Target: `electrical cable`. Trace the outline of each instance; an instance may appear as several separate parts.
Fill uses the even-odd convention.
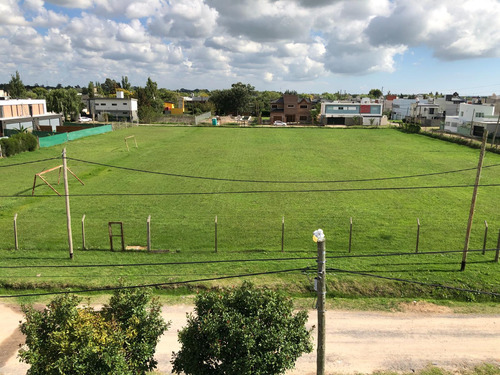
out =
[[[105,167],[137,172],[184,178],[232,182],[261,183],[292,184],[309,184],[332,183],[361,182],[372,181],[377,181],[423,177],[461,172],[475,170],[478,168],[470,168],[440,172],[429,173],[413,175],[389,177],[362,179],[340,180],[308,181],[287,181],[265,180],[235,179],[199,176],[179,174],[144,170],[133,168],[117,166],[68,157],[67,159],[79,162],[97,165]],[[495,164],[488,166],[483,166],[483,168],[495,167],[500,166],[500,164]]]
[[[366,273],[359,271],[351,271],[333,268],[327,268],[327,271],[338,272],[370,277],[400,282],[416,284],[424,286],[430,286],[430,287],[446,289],[465,292],[495,296],[496,297],[500,297],[500,293],[469,289],[449,286],[439,284],[431,283],[426,283],[418,281],[399,278],[390,277],[382,276]]]
[[[66,291],[50,292],[26,294],[8,295],[0,295],[0,299],[7,298],[33,297],[36,296],[61,295],[61,294],[97,292],[121,290],[126,289],[133,289],[149,287],[153,288],[171,285],[177,285],[201,282],[214,281],[227,279],[274,274],[308,270],[311,267],[307,267],[303,268],[290,269],[286,270],[272,271],[225,276],[210,278],[171,282],[149,284],[128,286],[109,287],[86,289],[71,291]]]
[[[269,258],[247,259],[232,259],[220,260],[198,261],[144,263],[102,264],[89,264],[43,265],[29,266],[25,265],[13,266],[0,266],[0,269],[31,269],[54,268],[97,268],[118,267],[122,268],[127,267],[158,266],[171,266],[207,264],[234,263],[259,262],[266,262],[306,260],[314,260],[318,257],[292,257],[288,258]],[[413,256],[418,255],[434,255],[454,253],[463,253],[463,250],[442,250],[444,251],[412,252],[406,252],[370,254],[366,254],[326,256],[326,259],[364,258],[401,256],[405,256],[409,255]],[[482,252],[482,249],[469,249],[468,252]],[[484,252],[495,251],[497,249],[485,249]]]
[[[366,188],[352,188],[330,189],[317,189],[295,190],[265,190],[243,191],[192,192],[148,193],[105,193],[83,194],[70,194],[69,196],[73,198],[76,197],[117,196],[121,197],[128,196],[186,196],[209,195],[251,194],[255,194],[278,193],[282,194],[287,193],[318,193],[337,192],[384,191],[424,190],[431,189],[443,189],[466,188],[476,187],[474,185],[441,185],[436,186],[390,187]],[[44,198],[65,197],[64,193],[60,195],[0,195],[1,198]],[[480,187],[499,187],[500,183],[498,184],[482,184],[476,186]]]
[[[42,162],[48,161],[56,159],[60,159],[60,157],[55,157],[51,158],[43,159],[32,161],[26,162],[13,164],[7,165],[0,165],[0,168],[4,168],[17,166],[30,164]]]

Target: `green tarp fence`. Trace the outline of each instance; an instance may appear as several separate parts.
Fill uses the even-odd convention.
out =
[[[89,136],[110,132],[112,131],[112,125],[103,125],[103,126],[86,129],[67,133],[63,133],[45,137],[39,138],[39,143],[40,147],[49,147],[65,143],[69,141]]]

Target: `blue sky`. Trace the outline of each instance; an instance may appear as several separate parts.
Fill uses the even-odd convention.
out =
[[[144,86],[149,76],[161,87],[172,89],[187,88],[222,89],[238,81],[251,84],[259,90],[294,90],[311,93],[333,92],[366,93],[373,88],[397,94],[439,92],[466,95],[488,95],[500,92],[500,1],[492,0],[159,0],[0,0],[0,82],[8,82],[15,71],[19,71],[25,84],[68,85],[86,86],[89,81],[102,82],[108,77],[120,81],[122,76],[127,76],[133,85]]]

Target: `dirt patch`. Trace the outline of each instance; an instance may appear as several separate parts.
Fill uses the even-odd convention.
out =
[[[403,302],[398,305],[399,311],[407,313],[409,312],[418,313],[443,314],[452,314],[453,310],[448,307],[436,305],[435,304],[423,301],[415,301],[411,302]]]

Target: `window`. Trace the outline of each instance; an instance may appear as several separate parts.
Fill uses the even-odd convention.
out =
[[[301,116],[299,117],[300,121],[307,121],[308,119],[308,117],[306,116]]]
[[[128,115],[128,112],[121,112],[125,115]]]
[[[112,103],[112,106],[117,106],[117,103]]]
[[[128,104],[126,103],[121,103],[126,106]]]
[[[106,104],[105,103],[101,103],[101,106],[105,106]]]
[[[344,107],[338,107],[338,110],[344,110]]]
[[[293,108],[296,106],[292,104],[288,104],[287,107],[289,108]]]
[[[461,118],[462,116],[463,118],[464,113],[462,110],[460,113]]]
[[[484,113],[478,112],[476,112],[475,115],[475,117],[479,117],[480,118],[484,117]]]
[[[429,108],[429,114],[434,114],[434,112],[435,108]]]
[[[300,105],[300,108],[304,108],[306,109],[309,107],[306,105]]]
[[[275,104],[274,104],[270,107],[273,109],[277,109],[279,107]]]

